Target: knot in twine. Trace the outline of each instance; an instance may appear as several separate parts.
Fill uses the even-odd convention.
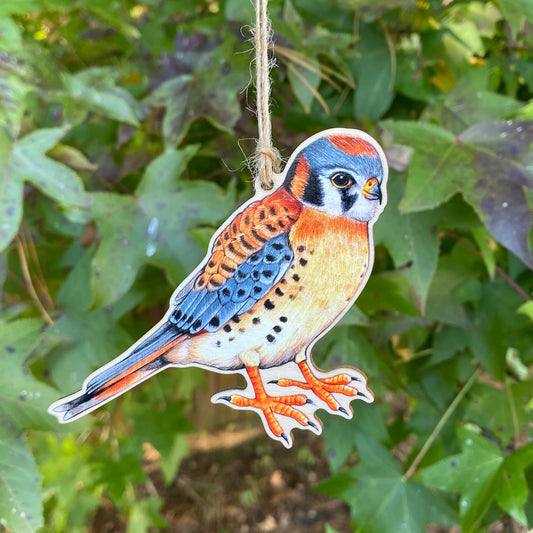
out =
[[[272,34],[270,22],[267,13],[268,0],[256,0],[255,8],[256,20],[254,31],[254,44],[256,55],[255,59],[256,75],[256,89],[258,130],[259,134],[253,161],[254,185],[256,191],[262,190],[267,191],[272,189],[276,183],[276,174],[279,173],[281,160],[279,152],[272,144],[272,130],[270,112],[270,95],[271,91],[270,74],[271,63],[268,56],[269,45],[272,40]]]

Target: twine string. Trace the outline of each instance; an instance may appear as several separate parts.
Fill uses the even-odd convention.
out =
[[[272,143],[272,129],[270,113],[270,96],[271,92],[270,71],[271,64],[268,55],[269,44],[271,40],[271,27],[267,12],[268,0],[256,0],[255,7],[256,19],[254,35],[256,81],[256,89],[258,132],[258,139],[254,159],[255,164],[254,181],[255,190],[271,190],[275,184],[275,174],[279,172],[280,162],[279,152],[275,149]]]

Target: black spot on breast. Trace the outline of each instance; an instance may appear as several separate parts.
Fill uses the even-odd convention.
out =
[[[221,346],[221,341],[219,340],[217,341],[216,342],[216,346],[219,347]]]
[[[279,251],[280,250],[284,247],[283,246],[281,243],[274,243],[273,245],[272,243],[272,248],[274,248],[274,249]]]
[[[230,291],[226,286],[222,291],[223,296],[227,296],[226,297],[230,296]]]
[[[275,337],[273,335],[269,334],[266,337],[267,341],[271,343],[273,343],[275,341]]]
[[[280,319],[279,320],[284,323],[286,323],[288,319],[286,316],[280,316]]]
[[[253,291],[255,294],[259,294],[262,290],[263,289],[259,286],[254,286]]]
[[[268,299],[267,299],[264,304],[264,305],[267,310],[271,310],[275,308],[275,305]]]
[[[254,319],[253,317],[252,323],[256,325],[260,323],[260,318],[256,317]]]
[[[232,321],[236,322],[234,323],[238,323],[240,322],[240,318],[237,314],[232,317]]]
[[[273,277],[272,276],[272,271],[270,270],[264,270],[262,273],[264,277],[269,278]]]
[[[264,220],[265,218],[265,211],[263,210],[261,210],[259,214],[259,216],[260,220]]]
[[[291,255],[287,254],[285,255],[284,255],[283,259],[286,261],[290,261],[291,259]]]
[[[243,328],[239,328],[239,332],[241,333],[245,333],[245,329]]]
[[[275,207],[273,206],[272,205],[269,209],[270,213],[273,215],[277,214],[276,213]]]
[[[224,239],[227,239],[225,240],[229,239],[229,233],[226,231],[224,234]]]
[[[227,340],[230,342],[234,341],[236,339],[233,337],[231,337]]]
[[[248,225],[250,223],[250,219],[249,215],[245,215],[244,220],[245,225]]]
[[[236,233],[238,228],[237,227],[236,223],[234,222],[232,225],[232,229],[234,233]]]
[[[182,311],[180,310],[178,310],[175,315],[175,320],[179,320],[182,315]]]
[[[257,270],[253,270],[251,274],[251,278],[255,281],[259,280],[260,276],[260,272]]]
[[[276,259],[275,258],[273,255],[269,254],[268,253],[265,257],[265,258],[268,262],[272,262]]]
[[[278,221],[278,226],[283,229],[285,228],[285,223],[281,220]]]
[[[266,228],[271,232],[273,232],[277,231],[275,227],[271,224],[266,224]]]
[[[292,277],[294,281],[298,282],[300,280],[300,276],[298,274],[294,274]]]
[[[275,294],[281,297],[282,295],[283,297],[284,293],[278,286],[275,290]]]
[[[256,253],[255,253],[251,255],[249,259],[251,260],[249,261],[255,262],[259,260],[259,255]]]
[[[188,324],[189,324],[193,321],[194,317],[194,315],[190,315],[186,322]]]
[[[224,329],[224,331],[229,333],[229,332],[233,331],[232,330],[231,326],[227,324],[228,325],[225,325],[223,329]]]
[[[298,245],[297,251],[301,253],[301,252],[305,251],[305,247],[304,245],[300,245],[299,247]]]
[[[203,278],[199,278],[198,282],[197,283],[199,287],[202,287],[203,286],[205,282]]]
[[[199,319],[192,324],[192,329],[199,329],[201,327],[202,323],[203,322]]]
[[[308,261],[302,258],[301,259],[300,257],[299,262],[301,266],[306,266],[308,262]]]
[[[281,332],[282,328],[279,326],[277,325],[273,327],[273,330],[277,333]]]
[[[211,261],[209,261],[208,266],[211,268],[215,266],[215,262]]]
[[[210,285],[216,288],[220,287],[222,285],[221,283],[216,281],[212,279],[210,281]]]
[[[218,316],[214,316],[209,322],[209,325],[213,327],[217,327],[220,325],[220,321]]]
[[[237,295],[240,297],[241,297],[245,294],[245,290],[244,289],[240,289],[237,291]]]

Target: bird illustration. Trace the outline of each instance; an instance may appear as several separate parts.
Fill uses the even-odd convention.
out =
[[[261,416],[268,434],[288,447],[292,445],[291,430],[298,427],[321,433],[322,426],[313,413],[319,408],[348,418],[352,416],[351,401],[356,398],[371,403],[374,398],[366,386],[366,376],[354,368],[344,367],[322,373],[313,364],[310,351],[315,342],[338,322],[356,299],[370,275],[374,256],[372,226],[386,204],[387,162],[381,147],[371,136],[359,130],[335,128],[314,135],[299,146],[288,161],[277,188],[269,193],[261,192],[234,212],[213,236],[205,259],[174,292],[164,318],[128,350],[87,378],[81,391],[55,402],[48,410],[62,422],[74,421],[167,367],[196,366],[223,373],[240,372],[247,380],[247,388],[217,393],[212,400],[238,408],[255,410]]]

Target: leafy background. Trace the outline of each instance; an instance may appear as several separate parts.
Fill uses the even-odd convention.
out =
[[[3,0],[0,4],[0,468],[0,527],[13,532],[90,530],[96,512],[111,504],[129,532],[165,529],[164,502],[143,465],[149,445],[165,484],[180,479],[180,463],[189,455],[187,436],[200,422],[190,414],[194,390],[205,386],[205,374],[195,369],[163,374],[81,421],[62,427],[45,410],[51,401],[78,388],[86,375],[118,354],[159,319],[174,288],[198,262],[215,227],[251,193],[250,174],[242,160],[252,152],[256,130],[250,81],[252,4],[245,0]],[[275,142],[285,157],[307,136],[327,127],[360,127],[381,139],[391,164],[389,204],[376,227],[376,261],[374,272],[354,311],[317,346],[317,359],[325,367],[346,363],[364,368],[377,399],[375,406],[357,406],[355,421],[325,419],[324,450],[330,473],[315,480],[315,490],[346,502],[351,511],[351,529],[367,533],[424,532],[430,523],[467,532],[485,531],[494,524],[515,532],[533,522],[532,370],[533,366],[531,215],[533,194],[533,4],[528,0],[456,1],[427,0],[271,0],[274,35],[273,116]],[[314,463],[298,431],[294,453],[312,471]],[[262,442],[265,457],[276,445]]]

